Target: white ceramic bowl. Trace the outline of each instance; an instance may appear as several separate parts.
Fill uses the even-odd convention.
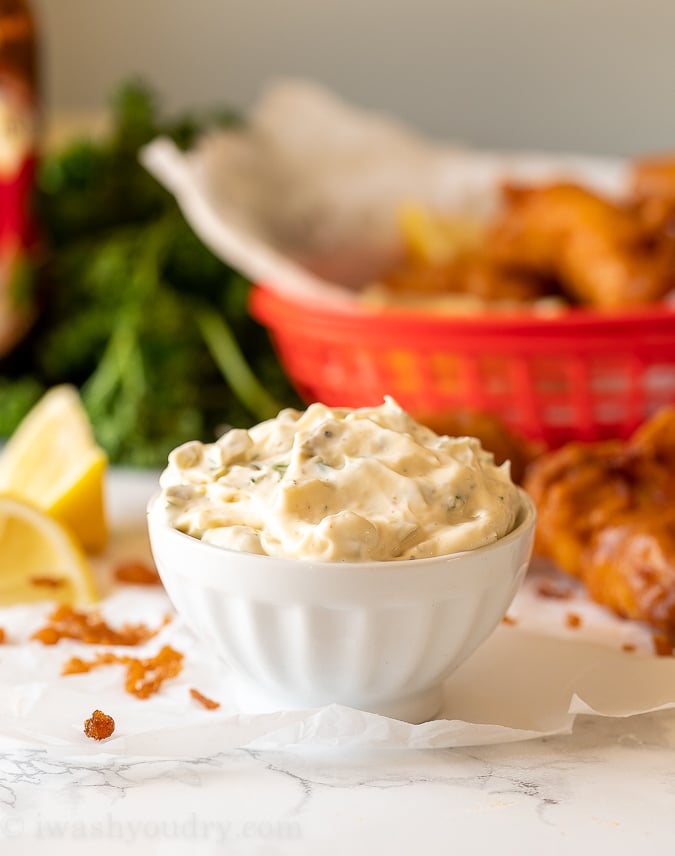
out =
[[[337,703],[413,722],[429,720],[441,708],[443,680],[484,641],[504,616],[523,578],[531,554],[536,514],[531,500],[521,491],[521,509],[516,528],[497,542],[475,550],[428,559],[384,562],[334,563],[293,560],[229,551],[176,531],[165,522],[157,498],[148,508],[149,538],[159,573],[175,608],[195,634],[231,665],[237,680],[237,699],[243,710],[251,712],[315,707]]]

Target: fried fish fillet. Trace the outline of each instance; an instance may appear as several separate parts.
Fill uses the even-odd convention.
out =
[[[591,597],[624,617],[643,620],[675,637],[675,452],[675,408],[667,408],[655,416],[627,442],[611,441],[592,444],[570,444],[540,457],[530,465],[524,484],[538,507],[536,552],[549,558],[564,571],[582,579]]]
[[[426,296],[453,295],[475,298],[486,303],[531,303],[549,294],[551,290],[548,282],[537,274],[513,270],[493,263],[481,250],[459,256],[448,261],[434,263],[413,261],[406,263],[382,276],[382,283],[389,293],[397,295],[413,294]]]
[[[582,557],[584,568],[584,581],[591,597],[598,602],[608,605],[618,614],[627,618],[643,620],[673,637],[675,630],[675,506],[658,507],[649,514],[626,513],[606,522],[594,535],[586,555]]]
[[[563,181],[537,184],[504,183],[500,207],[491,222],[473,231],[468,223],[464,225],[471,237],[469,241],[457,222],[440,218],[422,209],[406,210],[402,219],[408,254],[403,266],[382,278],[383,286],[396,295],[426,295],[452,294],[474,297],[485,303],[505,302],[528,303],[550,296],[562,296],[574,302],[602,308],[630,307],[657,302],[675,289],[675,154],[633,161],[630,167],[627,190],[621,198],[609,198],[590,188]]]
[[[675,235],[675,154],[671,154],[642,159],[632,163],[629,196],[636,213],[647,230],[658,235],[665,234],[672,239]]]
[[[578,302],[605,308],[632,306],[653,302],[663,298],[675,285],[675,260],[667,242],[655,242],[653,233],[648,234],[643,223],[631,207],[606,199],[588,189],[572,184],[561,183],[530,187],[508,186],[504,189],[504,207],[487,235],[485,252],[502,266],[559,282],[562,290]]]

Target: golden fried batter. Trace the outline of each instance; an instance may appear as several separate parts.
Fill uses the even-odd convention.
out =
[[[554,184],[534,187],[506,187],[505,206],[487,237],[485,251],[501,265],[557,280],[563,291],[579,302],[600,307],[615,307],[639,305],[659,300],[675,286],[675,269],[671,252],[666,247],[649,240],[640,219],[627,207],[602,198],[591,191],[572,184]]]
[[[591,444],[569,444],[535,460],[528,471],[524,484],[538,507],[536,551],[554,561],[562,570],[583,580],[592,598],[625,617],[643,620],[675,637],[675,450],[675,408],[666,408],[647,423],[627,442],[613,441]]]
[[[92,660],[84,660],[78,657],[72,657],[63,665],[62,675],[86,673],[105,665],[120,664],[126,665],[125,690],[140,699],[146,699],[160,690],[163,682],[181,673],[184,655],[170,646],[164,645],[154,657],[138,658],[107,651],[99,652]]]
[[[664,407],[636,431],[630,441],[631,448],[653,459],[665,468],[670,468],[675,475],[675,407]]]
[[[84,725],[84,732],[87,737],[98,740],[102,740],[108,738],[113,734],[115,727],[114,719],[110,716],[97,709],[93,712],[91,717],[85,720]]]
[[[195,688],[190,688],[189,690],[190,696],[208,710],[214,710],[220,708],[220,703],[205,696]]]
[[[413,219],[403,218],[404,237],[409,259],[400,268],[382,277],[382,284],[391,294],[433,296],[448,294],[470,296],[488,304],[502,302],[531,303],[547,296],[564,296],[574,303],[607,308],[628,307],[657,302],[675,288],[675,154],[636,161],[631,168],[628,190],[619,201],[572,183],[506,184],[502,187],[502,204],[493,221],[474,235],[472,242],[456,244],[449,221],[445,230],[436,218],[418,213]]]
[[[114,570],[114,574],[116,581],[127,584],[142,585],[161,585],[161,580],[155,567],[145,562],[138,560],[129,560],[119,563]]]
[[[458,295],[476,298],[487,303],[531,303],[551,293],[550,283],[536,273],[515,271],[495,264],[480,251],[443,262],[432,263],[418,262],[409,262],[391,271],[382,278],[382,284],[388,292],[398,295],[412,294],[425,296]]]
[[[130,625],[114,628],[107,624],[98,612],[77,609],[65,604],[56,608],[49,616],[48,622],[45,626],[34,632],[31,638],[41,642],[46,645],[53,645],[58,643],[60,639],[74,639],[89,644],[121,645],[130,646],[141,644],[159,633],[162,628],[171,620],[168,616],[158,628],[148,628],[145,624]]]
[[[607,604],[618,614],[628,618],[645,620],[672,635],[675,631],[675,506],[652,509],[649,513],[626,513],[606,522],[594,535],[586,554],[582,559],[584,566],[584,581],[591,597],[598,602]]]
[[[657,234],[664,232],[672,239],[675,235],[675,153],[667,156],[654,157],[641,160],[634,163],[631,170],[631,184],[630,197],[636,213],[647,230]]]

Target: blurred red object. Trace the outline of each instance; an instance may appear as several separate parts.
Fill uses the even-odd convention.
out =
[[[268,288],[256,287],[251,292],[251,313],[268,329],[289,378],[305,401],[321,401],[330,406],[358,407],[378,404],[386,393],[422,422],[442,426],[443,414],[451,414],[458,408],[497,415],[515,433],[553,448],[571,440],[589,441],[613,437],[626,438],[662,405],[675,403],[675,309],[663,305],[613,312],[573,308],[549,316],[524,310],[458,317],[438,313],[292,300]]]
[[[33,208],[33,198],[38,132],[37,42],[34,20],[28,3],[23,0],[0,0],[0,354],[6,352],[26,330],[33,316],[33,253],[37,243],[37,232]]]

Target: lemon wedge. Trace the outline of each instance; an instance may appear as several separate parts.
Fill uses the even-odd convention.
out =
[[[0,605],[49,600],[83,606],[96,600],[98,596],[92,570],[82,549],[73,535],[62,525],[43,511],[27,502],[12,496],[0,495]]]
[[[76,388],[69,385],[60,385],[52,388],[38,401],[17,428],[0,455],[0,493],[26,500],[68,528],[86,551],[96,552],[104,547],[108,537],[104,499],[104,487],[107,458],[95,441],[89,420]]]

